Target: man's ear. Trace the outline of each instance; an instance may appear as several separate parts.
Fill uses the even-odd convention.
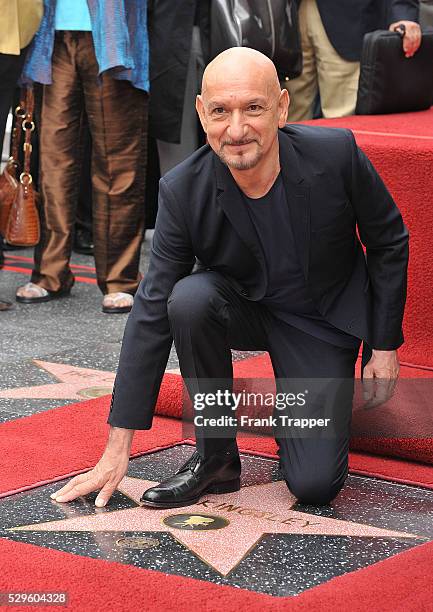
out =
[[[203,129],[206,134],[207,132],[207,123],[205,115],[204,104],[201,95],[197,95],[196,98],[196,109]]]
[[[278,126],[279,128],[283,128],[287,122],[288,110],[290,102],[290,99],[287,88],[282,88],[279,99],[278,108],[279,117]]]

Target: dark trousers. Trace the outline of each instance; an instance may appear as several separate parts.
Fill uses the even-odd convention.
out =
[[[14,93],[25,59],[27,51],[27,47],[21,51],[20,55],[0,54],[0,148],[2,148],[8,114],[12,104]]]
[[[40,143],[40,188],[43,206],[41,242],[35,250],[35,266],[31,281],[50,291],[66,290],[75,282],[69,265],[76,214],[82,159],[82,131],[85,109],[92,141],[92,152],[91,156],[94,253],[98,285],[103,294],[120,291],[134,294],[141,278],[139,271],[140,250],[145,221],[144,198],[146,159],[148,94],[132,86],[128,81],[115,79],[109,71],[100,75],[91,32],[57,32],[52,57],[52,85],[44,85],[41,112]]]
[[[354,369],[359,347],[351,349],[338,347],[318,339],[274,317],[264,305],[242,298],[222,275],[211,270],[192,274],[177,282],[168,300],[168,315],[182,374],[190,393],[218,391],[219,386],[233,377],[231,349],[246,350],[263,350],[269,352],[278,389],[278,381],[290,379],[332,379],[345,381],[344,389],[337,388],[332,397],[326,399],[338,404],[336,412],[342,421],[338,436],[325,438],[276,436],[282,472],[290,490],[301,502],[315,504],[326,504],[335,497],[342,487],[348,473],[348,455],[353,392]],[[196,427],[196,439],[198,452],[205,457],[234,444],[233,438],[205,437]],[[350,388],[347,392],[347,380]]]
[[[0,54],[0,156],[2,151],[8,114],[12,104],[15,88],[20,75],[26,57],[27,47],[21,51],[20,55]],[[0,239],[0,268],[3,264],[3,255],[2,242]]]

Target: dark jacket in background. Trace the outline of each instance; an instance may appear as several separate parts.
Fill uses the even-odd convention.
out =
[[[150,56],[150,79],[149,134],[153,137],[167,142],[180,143],[181,124],[188,65],[191,48],[192,31],[194,24],[200,25],[203,53],[206,63],[209,57],[209,24],[210,0],[184,0],[177,2],[173,0],[150,0],[148,11],[148,21]]]
[[[316,0],[324,27],[332,45],[341,57],[349,61],[359,61],[361,56],[363,38],[366,33],[379,29],[388,29],[390,24],[400,20],[418,21],[419,11],[419,0]],[[297,0],[299,5],[302,0]]]

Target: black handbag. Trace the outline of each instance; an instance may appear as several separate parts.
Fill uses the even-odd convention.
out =
[[[420,47],[413,57],[407,59],[403,53],[401,34],[395,32],[378,30],[365,35],[361,59],[360,75],[356,108],[356,114],[368,115],[373,114],[383,114],[425,110],[431,106],[433,98],[433,29],[426,29],[422,34],[422,41]]]
[[[273,61],[277,69],[280,80],[287,80],[299,76],[302,71],[302,53],[298,23],[297,6],[295,0],[212,0],[211,7],[211,57],[213,58],[224,50],[232,47],[241,46],[253,48],[263,53]]]

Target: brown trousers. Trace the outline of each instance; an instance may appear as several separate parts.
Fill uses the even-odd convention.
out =
[[[42,197],[42,239],[35,251],[35,265],[31,281],[51,291],[60,291],[72,286],[74,278],[69,265],[77,206],[81,160],[81,131],[85,109],[92,139],[92,156],[93,226],[95,262],[98,284],[103,294],[120,291],[134,294],[140,280],[139,265],[140,249],[144,228],[144,199],[146,160],[148,93],[133,87],[128,81],[114,79],[108,72],[99,76],[91,32],[57,32],[52,61],[52,84],[43,87],[40,134],[40,189]]]

